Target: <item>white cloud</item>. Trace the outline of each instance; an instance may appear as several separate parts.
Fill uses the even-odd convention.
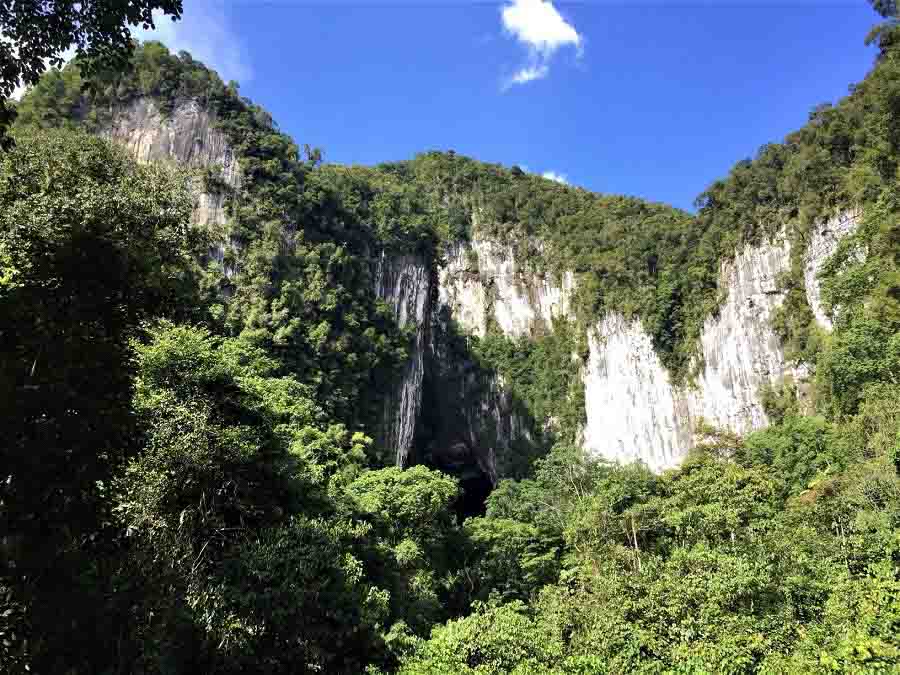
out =
[[[554,181],[559,183],[568,185],[568,181],[566,176],[552,171],[547,171],[542,174],[543,178]]]
[[[233,29],[225,12],[226,3],[203,0],[185,1],[184,12],[181,19],[175,22],[160,12],[154,12],[155,30],[150,31],[139,28],[132,28],[132,35],[139,40],[159,40],[175,53],[182,50],[189,52],[193,57],[216,71],[224,81],[234,80],[247,82],[252,76],[252,70],[243,45]]]
[[[564,20],[550,0],[511,0],[509,5],[502,8],[502,20],[504,29],[523,43],[548,56],[561,47],[566,45],[581,46],[582,39],[573,26]]]
[[[504,83],[504,90],[515,84],[522,84],[547,77],[550,61],[555,52],[563,47],[572,46],[580,54],[583,47],[584,40],[574,27],[563,18],[550,0],[509,0],[508,4],[501,9],[501,17],[504,30],[528,50],[529,64],[520,69]]]

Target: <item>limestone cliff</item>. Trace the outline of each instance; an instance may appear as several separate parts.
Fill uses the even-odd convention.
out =
[[[139,98],[113,114],[111,124],[100,134],[125,146],[138,161],[169,161],[192,169],[212,171],[216,176],[220,189],[213,189],[198,177],[192,179],[193,208],[192,224],[210,229],[220,235],[212,241],[209,252],[210,257],[222,265],[225,274],[230,277],[234,271],[225,261],[227,249],[236,250],[237,246],[225,233],[227,221],[226,204],[229,195],[237,194],[241,186],[241,171],[224,134],[214,127],[214,118],[194,100],[181,102],[169,113],[165,113],[153,99]]]
[[[472,242],[449,245],[444,264],[438,270],[437,310],[433,344],[434,364],[432,375],[441,392],[441,407],[454,409],[443,411],[431,455],[438,463],[459,464],[466,455],[494,482],[508,473],[509,467],[516,463],[516,455],[534,452],[544,421],[531,419],[526,407],[512,396],[500,374],[477,367],[465,348],[452,349],[453,340],[465,340],[468,335],[484,337],[491,326],[510,338],[531,337],[553,330],[553,320],[570,316],[574,274],[565,271],[558,279],[523,268],[509,246],[476,237]],[[540,251],[540,242],[534,242],[535,251]]]
[[[398,466],[422,460],[449,467],[477,469],[494,481],[504,474],[504,467],[524,443],[531,443],[549,421],[531,419],[498,374],[482,368],[467,351],[467,335],[484,336],[492,329],[512,338],[535,337],[552,330],[555,318],[573,319],[572,299],[577,280],[572,272],[539,273],[523,264],[510,246],[476,236],[471,241],[447,244],[443,262],[412,255],[373,255],[371,278],[372,291],[392,309],[397,324],[410,333],[410,359],[383,403],[383,420],[375,434],[380,446],[394,453]],[[760,399],[760,387],[790,378],[801,380],[808,375],[803,366],[788,362],[769,321],[784,299],[777,277],[791,265],[791,247],[783,232],[768,242],[744,248],[720,265],[719,285],[726,300],[704,326],[691,385],[676,385],[660,361],[640,323],[617,314],[600,317],[588,332],[588,357],[582,368],[586,404],[583,446],[593,454],[617,460],[641,459],[656,471],[678,464],[695,441],[695,430],[701,421],[742,434],[768,424]],[[194,101],[183,102],[167,113],[150,99],[139,99],[119,110],[103,134],[123,144],[141,161],[167,160],[216,174],[218,190],[195,178],[194,222],[223,234],[210,254],[222,262],[228,246],[226,203],[241,187],[241,170],[224,134],[216,128],[215,119]],[[803,264],[808,301],[819,324],[828,329],[831,323],[822,305],[817,275],[841,238],[855,228],[860,214],[849,212],[813,228]],[[541,242],[528,243],[536,256],[541,254]]]
[[[115,113],[112,122],[101,134],[122,144],[140,161],[172,161],[184,166],[198,169],[219,168],[219,178],[230,190],[238,190],[241,182],[240,170],[224,134],[214,127],[214,118],[195,101],[182,102],[166,115],[152,99],[140,98]],[[193,217],[194,223],[209,226],[226,224],[225,206],[226,192],[222,191],[213,193],[204,191],[198,186]]]
[[[574,288],[574,275],[570,272],[563,272],[558,282],[547,275],[538,275],[522,268],[508,246],[476,238],[470,243],[458,243],[449,247],[446,264],[440,271],[439,298],[442,305],[450,308],[453,318],[464,331],[479,336],[484,336],[490,323],[494,323],[508,337],[530,336],[535,330],[551,330],[553,317],[567,317],[571,311],[571,294]]]
[[[720,265],[719,285],[726,297],[716,313],[706,320],[693,370],[697,373],[691,384],[675,385],[638,320],[629,321],[617,313],[600,318],[589,332],[589,357],[583,368],[587,422],[583,434],[583,446],[592,454],[619,461],[641,460],[656,471],[677,465],[697,440],[695,431],[701,422],[742,434],[769,424],[759,395],[763,384],[777,384],[789,378],[801,382],[808,377],[807,366],[789,362],[771,324],[773,314],[785,299],[777,278],[791,266],[791,247],[784,230],[768,242],[745,247]],[[552,317],[572,318],[570,304],[575,282],[571,273],[564,273],[558,285],[517,268],[510,250],[495,243],[475,239],[469,246],[455,246],[440,274],[439,298],[449,313],[467,333],[483,336],[491,320],[507,336],[531,335],[536,328],[552,329]],[[860,214],[849,211],[814,228],[804,259],[808,300],[819,322],[827,329],[831,325],[821,306],[818,273],[842,236],[854,230]],[[495,446],[481,450],[492,458],[502,443],[495,442]]]
[[[412,449],[421,408],[427,346],[430,334],[429,327],[431,310],[432,278],[430,262],[418,256],[389,256],[383,253],[378,258],[373,277],[377,296],[391,307],[397,324],[412,331],[409,359],[398,382],[384,402],[382,425],[377,440],[382,447],[395,450],[397,466],[406,466]]]
[[[584,373],[587,420],[583,445],[592,454],[622,461],[641,459],[657,471],[677,465],[696,441],[695,431],[701,422],[742,434],[769,424],[759,395],[763,384],[776,384],[790,378],[800,382],[809,375],[806,366],[789,362],[771,326],[772,315],[785,299],[778,285],[778,276],[790,267],[790,245],[784,232],[758,246],[747,246],[721,265],[719,285],[728,295],[716,314],[706,320],[702,334],[695,381],[690,385],[675,386],[638,321],[626,321],[620,316],[609,316],[599,321],[590,337],[590,356]],[[821,308],[817,272],[833,252],[839,237],[855,229],[859,214],[846,213],[813,229],[812,242],[827,242],[809,246],[805,256],[806,286],[809,304],[824,327],[831,326]]]
[[[823,307],[818,276],[827,260],[834,254],[841,239],[855,230],[861,215],[858,211],[848,211],[824,223],[821,227],[815,228],[812,234],[805,259],[804,276],[809,304],[818,323],[825,328],[831,329],[831,319]]]

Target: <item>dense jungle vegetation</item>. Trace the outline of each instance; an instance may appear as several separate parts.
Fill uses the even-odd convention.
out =
[[[328,166],[280,132],[268,114],[185,53],[174,55],[155,42],[137,48],[128,72],[106,75],[87,91],[76,63],[46,75],[19,104],[13,147],[0,153],[0,392],[7,406],[1,417],[0,668],[8,673],[344,673],[897,672],[900,668],[900,51],[900,28],[889,22],[872,32],[879,49],[872,71],[839,104],[817,108],[801,131],[763,149],[701,195],[696,216],[631,198],[598,195],[446,152],[371,168]],[[546,275],[574,269],[578,280],[577,324],[515,342],[495,334],[459,346],[480,367],[501,372],[535,421],[560,420],[542,452],[507,473],[487,499],[485,515],[459,519],[457,478],[421,464],[401,471],[376,438],[384,393],[406,361],[410,342],[369,284],[373,251],[409,252],[437,262],[454,242],[479,237],[509,237],[523,263]],[[741,438],[715,431],[676,469],[657,476],[640,465],[618,466],[585,457],[574,441],[584,410],[570,370],[589,324],[611,308],[642,319],[666,365],[687,378],[700,328],[721,299],[717,268],[736,246],[770,236],[784,226],[800,258],[782,282],[790,294],[776,325],[794,357],[814,366],[813,409],[801,409],[788,389],[768,396],[773,426]],[[243,180],[228,202],[228,231],[211,233],[191,226],[192,185],[227,190],[218,172],[137,163],[122,149],[96,136],[122,104],[151,96],[165,111],[190,98],[213,111],[240,164]],[[842,243],[821,277],[835,327],[829,334],[815,326],[803,290],[802,254],[812,223],[849,207],[862,210],[861,226]]]

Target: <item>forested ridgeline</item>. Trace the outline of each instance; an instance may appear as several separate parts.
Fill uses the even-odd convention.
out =
[[[5,673],[286,672],[522,673],[896,671],[900,666],[900,233],[897,190],[900,134],[900,29],[887,25],[874,34],[880,53],[871,73],[837,105],[818,108],[804,128],[736,167],[699,197],[697,216],[631,198],[603,196],[448,153],[425,153],[410,161],[363,169],[321,165],[318,151],[299,149],[263,111],[188,56],[149,42],[135,51],[131,69],[83,90],[77,63],[50,73],[19,103],[14,147],[0,155],[0,340],[4,451],[0,658]],[[703,322],[721,300],[718,266],[741,243],[758,241],[786,227],[798,262],[782,283],[790,292],[777,328],[794,356],[815,367],[814,414],[802,415],[789,388],[768,393],[771,428],[740,438],[712,430],[680,469],[656,476],[640,465],[616,466],[585,457],[575,443],[578,414],[558,403],[573,396],[557,370],[579,340],[560,331],[557,345],[485,339],[474,350],[508,376],[537,417],[567,415],[572,429],[519,480],[503,480],[488,498],[486,515],[458,521],[458,481],[429,467],[386,467],[392,452],[371,442],[385,390],[407,359],[410,337],[377,299],[370,282],[372,256],[383,249],[439,261],[448,243],[478,237],[508,238],[538,272],[576,271],[580,332],[611,308],[642,319],[666,365],[685,376]],[[136,163],[124,150],[94,136],[123,105],[144,96],[170,112],[179,101],[195,100],[213,113],[241,165],[240,193],[229,197],[226,233],[190,227],[193,187],[217,183],[215,169],[199,177],[176,167]],[[862,224],[840,247],[821,277],[834,331],[816,328],[806,301],[800,260],[813,223],[849,208],[862,209]],[[229,271],[208,253],[215,238],[233,243]]]

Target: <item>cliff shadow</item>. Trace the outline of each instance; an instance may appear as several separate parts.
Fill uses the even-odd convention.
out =
[[[424,464],[454,476],[460,481],[462,492],[457,508],[459,518],[485,514],[485,500],[499,480],[506,478],[523,478],[530,475],[534,461],[547,453],[554,439],[533,416],[525,403],[506,385],[500,372],[474,349],[474,338],[462,332],[453,320],[447,307],[442,307],[437,311],[432,327],[431,349],[426,354],[421,413],[411,463]]]

